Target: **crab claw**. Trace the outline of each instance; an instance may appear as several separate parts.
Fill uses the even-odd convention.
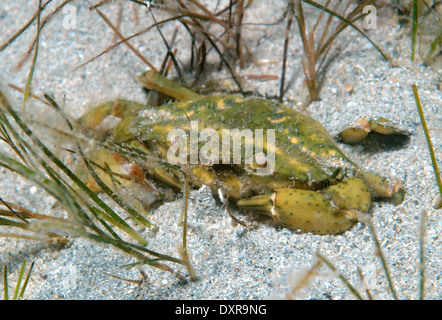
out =
[[[342,209],[356,210],[358,212],[368,212],[371,205],[371,195],[369,185],[362,179],[357,177],[345,179],[336,184],[330,186],[321,191],[327,195],[334,204],[336,206]]]
[[[357,214],[352,210],[334,208],[326,197],[319,192],[289,188],[282,188],[269,195],[261,195],[239,200],[237,206],[261,212],[271,216],[277,225],[296,231],[309,232],[316,234],[334,234],[343,232],[352,226],[357,219]]]
[[[349,144],[354,144],[358,143],[367,137],[368,133],[371,131],[370,127],[370,123],[366,117],[357,120],[355,124],[351,127],[348,127],[341,132],[339,134],[339,139],[343,142]]]
[[[356,144],[360,142],[367,137],[368,134],[372,131],[376,132],[383,135],[394,135],[409,136],[409,132],[407,132],[395,126],[395,124],[387,119],[381,117],[377,118],[368,119],[367,117],[363,117],[358,119],[353,126],[349,126],[339,133],[339,137],[342,142],[349,144]]]
[[[369,185],[373,194],[376,196],[386,198],[390,198],[393,204],[396,206],[400,205],[404,201],[405,195],[405,190],[401,186],[399,182],[388,183],[387,179],[372,172],[359,171],[358,175],[362,177]]]

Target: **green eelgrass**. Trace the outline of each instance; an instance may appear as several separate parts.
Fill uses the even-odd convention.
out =
[[[442,181],[439,170],[431,139],[427,125],[419,95],[418,89],[415,83],[412,87],[415,100],[418,111],[425,136],[428,147],[431,160],[435,176],[436,182],[438,186],[440,198],[442,199]]]
[[[442,40],[442,27],[440,13],[438,13],[436,7],[441,6],[441,2],[436,2],[432,7],[425,0],[413,0],[411,16],[412,25],[411,30],[411,61],[415,61],[416,49],[419,29],[421,32],[421,40],[425,35],[429,36],[429,33],[433,33],[434,38],[431,42],[428,50],[422,58],[426,63],[430,64],[432,59],[437,53],[437,49],[441,48]],[[429,29],[434,31],[432,32],[427,30]],[[420,46],[422,47],[422,42]]]
[[[415,83],[412,87],[414,96],[420,119],[426,139],[427,144],[433,168],[435,174],[435,178],[439,189],[439,203],[436,202],[435,209],[439,209],[442,205],[442,182],[435,155],[426,121],[421,103],[417,85]],[[426,210],[422,210],[421,219],[419,231],[419,253],[420,251],[419,268],[420,278],[421,280],[419,288],[419,299],[424,299],[425,293],[425,258],[424,251],[426,224],[427,216],[428,214]]]
[[[23,299],[24,294],[32,272],[34,264],[34,262],[32,262],[27,274],[26,275],[23,285],[22,284],[24,273],[25,271],[26,261],[25,259],[22,263],[19,273],[16,285],[12,299],[13,300],[19,300]],[[9,290],[8,271],[6,266],[4,266],[3,271],[3,286],[4,286],[3,290],[3,294],[4,300],[8,300],[10,299],[9,294]]]
[[[425,60],[429,61],[435,54],[437,49],[438,48],[442,46],[442,29],[441,27],[441,32],[433,41],[430,46],[430,49],[427,54],[425,58]]]
[[[139,261],[151,261],[150,265],[171,273],[184,282],[184,277],[161,261],[166,261],[183,265],[187,264],[183,260],[159,253],[146,247],[148,243],[136,230],[83,183],[38,137],[26,124],[10,104],[3,91],[0,91],[0,129],[1,139],[9,145],[18,156],[19,161],[4,153],[0,153],[0,165],[14,173],[22,176],[40,187],[56,200],[59,205],[68,213],[70,219],[52,219],[42,215],[32,215],[28,213],[25,220],[20,219],[20,211],[9,205],[9,214],[3,213],[6,217],[0,219],[0,226],[13,226],[25,232],[22,238],[27,239],[31,238],[49,241],[57,241],[63,237],[56,232],[63,231],[75,236],[80,236],[101,243],[112,245],[134,257]],[[141,245],[138,245],[124,241],[120,238],[114,228],[126,233]],[[134,222],[147,222],[140,216],[135,216]],[[1,233],[6,236],[20,237],[19,233],[10,234]],[[72,184],[76,185],[84,194],[72,188]],[[130,212],[124,207],[129,215],[134,215],[135,209]],[[29,232],[34,232],[38,236],[29,236]],[[109,194],[112,199],[118,201],[113,195]],[[14,123],[9,122],[9,118],[13,119]]]
[[[425,244],[426,224],[427,220],[427,216],[428,214],[426,210],[423,210],[421,214],[421,218],[419,228],[419,262],[418,267],[420,276],[419,291],[419,300],[423,300],[425,296],[425,264],[426,260],[424,252],[425,252],[424,246]]]
[[[28,76],[23,102],[23,114],[25,110],[25,106],[28,99],[31,94],[31,84],[34,73],[37,60],[39,44],[40,35],[41,21],[41,12],[42,2],[43,1],[39,0],[37,14],[37,31],[35,45],[34,54],[30,70]]]
[[[420,0],[413,0],[412,11],[412,28],[411,49],[411,61],[414,61],[415,59],[416,44],[418,27],[419,23],[419,10],[418,1]]]

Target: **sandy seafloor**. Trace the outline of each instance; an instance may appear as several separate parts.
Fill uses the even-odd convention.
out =
[[[387,283],[367,226],[359,223],[343,234],[322,236],[298,233],[261,223],[257,229],[247,232],[240,226],[232,227],[231,219],[207,189],[191,192],[188,245],[194,269],[199,278],[197,282],[182,284],[170,274],[148,267],[142,268],[147,277],[141,286],[113,278],[109,274],[129,279],[141,279],[140,273],[135,269],[126,270],[119,267],[134,261],[120,252],[76,237],[69,248],[61,250],[49,249],[45,244],[13,239],[0,238],[0,265],[8,265],[10,282],[14,284],[23,258],[36,263],[25,297],[29,299],[255,299],[284,298],[293,286],[300,271],[310,268],[316,252],[322,253],[362,292],[362,285],[357,273],[357,266],[362,270],[372,294],[378,299],[390,299]],[[412,83],[418,85],[436,154],[441,160],[442,140],[442,120],[441,69],[424,66],[419,55],[415,63],[410,62],[410,40],[408,29],[400,26],[392,9],[382,8],[377,11],[377,28],[367,33],[393,58],[394,64],[387,63],[369,42],[355,32],[349,30],[341,34],[335,44],[341,50],[334,60],[330,62],[320,94],[322,100],[309,104],[306,113],[323,123],[332,134],[359,116],[383,116],[397,121],[413,133],[407,147],[378,150],[372,145],[353,147],[341,145],[343,151],[363,166],[402,182],[407,193],[404,203],[396,208],[388,202],[374,202],[371,209],[373,220],[400,299],[414,299],[418,298],[418,227],[421,210],[428,210],[427,232],[425,245],[426,299],[441,299],[442,244],[440,211],[433,209],[438,192],[428,150],[411,89]],[[113,34],[101,19],[79,2],[73,2],[77,12],[77,29],[63,29],[63,13],[54,18],[43,32],[33,84],[34,94],[51,93],[62,103],[70,116],[76,117],[98,102],[118,97],[144,102],[145,94],[134,77],[147,67],[123,45],[76,71],[72,69],[101,51],[112,42]],[[244,33],[258,60],[278,60],[278,64],[250,65],[245,69],[237,71],[241,74],[280,74],[284,28],[286,23],[263,30],[261,26],[245,27]],[[161,228],[156,235],[145,231],[151,249],[176,256],[182,230],[177,221],[182,205],[182,199],[162,205],[149,219]],[[49,213],[53,202],[44,192],[0,167],[0,195],[5,200],[18,203],[37,212]],[[19,72],[15,67],[35,36],[34,26],[0,54],[0,74],[3,82],[24,87],[30,64],[29,60]],[[296,299],[354,299],[352,295],[335,274],[323,267],[309,285],[296,294]],[[287,103],[299,110],[304,104],[307,89],[302,84],[304,77],[300,61],[302,49],[294,24],[289,50]],[[2,1],[0,5],[1,44],[26,22],[35,10],[37,1]],[[156,30],[130,42],[155,65],[159,66],[166,50]],[[255,1],[248,18],[252,22],[277,20],[283,11],[285,2],[273,1],[271,5],[260,5],[265,1]],[[131,8],[124,10],[122,27],[124,34],[130,34],[152,21],[147,13],[139,12],[140,25],[134,24]],[[264,95],[277,95],[279,81],[248,81],[245,87]],[[113,4],[101,9],[116,21],[118,5]],[[176,41],[180,52],[188,52],[188,38]],[[162,29],[168,39],[173,30],[170,26]],[[20,95],[10,90],[10,95],[20,101]],[[354,86],[350,93],[344,89],[347,85]],[[50,116],[39,117],[53,123]],[[234,212],[239,218],[246,219],[240,212]],[[184,268],[173,266],[185,275]],[[213,77],[226,77],[225,73]]]

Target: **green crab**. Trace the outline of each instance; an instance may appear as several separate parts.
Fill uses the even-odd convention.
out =
[[[79,122],[83,128],[94,129],[110,114],[121,119],[105,137],[118,144],[123,144],[142,151],[149,156],[149,161],[139,161],[125,158],[120,154],[102,150],[90,156],[97,163],[107,163],[113,172],[130,174],[133,181],[145,186],[150,193],[158,191],[149,180],[167,184],[177,190],[181,190],[180,168],[186,172],[190,184],[197,187],[207,185],[214,194],[220,194],[236,203],[237,207],[263,213],[272,217],[276,225],[293,230],[318,234],[334,234],[343,232],[352,226],[362,214],[369,212],[372,197],[390,198],[396,206],[403,202],[405,194],[399,183],[391,183],[375,173],[364,171],[340,151],[333,139],[319,122],[283,104],[263,98],[248,98],[232,95],[202,96],[167,79],[149,70],[141,76],[146,88],[155,90],[178,100],[156,107],[150,107],[124,100],[108,102],[96,107],[81,117]],[[363,138],[371,129],[384,134],[400,133],[386,119],[378,121],[360,121],[358,126],[347,129],[340,137],[345,141],[353,143]],[[241,152],[241,161],[234,162],[229,155],[217,153],[215,149],[221,146],[224,150]],[[226,128],[232,138],[239,135],[240,148],[236,150],[231,140],[223,140]],[[257,132],[254,139],[249,139],[244,133],[248,130]],[[188,143],[192,144],[192,133],[196,158],[189,152]],[[254,143],[255,153],[246,157],[247,151]],[[170,164],[171,155],[181,161]],[[176,129],[182,136],[169,134]],[[176,157],[178,151],[185,155],[180,158]],[[91,183],[90,187],[99,192],[98,188]],[[207,128],[210,134],[202,137]],[[273,140],[269,133],[274,133]]]

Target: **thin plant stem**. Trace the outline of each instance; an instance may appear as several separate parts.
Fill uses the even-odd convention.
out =
[[[32,262],[32,263],[29,270],[27,274],[23,285],[18,296],[18,299],[22,299],[24,295],[26,289],[34,266],[34,262]]]
[[[26,262],[26,260],[23,260],[19,273],[15,289],[13,297],[13,300],[17,300],[19,293],[19,291],[23,278]]]
[[[412,13],[412,27],[411,56],[411,61],[414,61],[415,59],[416,44],[417,34],[419,15],[419,11],[418,0],[413,0]]]
[[[431,140],[431,139],[424,114],[418,91],[417,85],[415,84],[414,83],[412,87],[414,95],[416,104],[425,136],[429,151],[431,160],[435,175],[437,184],[439,189],[440,198],[442,198],[442,182],[440,174],[438,167],[436,158]]]
[[[35,69],[38,54],[39,40],[40,36],[41,14],[42,1],[40,0],[39,1],[37,15],[37,31],[35,47],[33,60],[32,63],[29,73],[28,77],[25,91],[24,96],[23,111],[23,115],[24,113],[26,102],[28,99],[30,95],[31,85],[33,76]]]
[[[419,291],[419,300],[423,300],[425,296],[425,247],[424,249],[425,241],[426,228],[427,216],[428,214],[426,210],[422,210],[420,223],[419,228],[419,272],[420,276]]]
[[[381,261],[387,280],[390,291],[392,295],[395,300],[398,300],[397,294],[392,281],[386,259],[384,255],[379,241],[377,235],[376,231],[372,222],[371,219],[368,219],[367,223],[369,227],[377,252],[377,254],[379,257]]]
[[[149,62],[146,58],[139,53],[139,51],[134,48],[129,42],[130,41],[124,41],[124,44],[138,57],[148,66],[153,70],[157,71],[157,70],[153,64]],[[112,23],[100,10],[96,9],[96,11],[98,14],[114,32],[121,40],[126,39]],[[114,45],[120,45],[120,42],[118,42],[118,43]]]
[[[388,61],[390,59],[373,40],[369,37],[361,30],[354,24],[349,20],[324,6],[320,4],[310,0],[303,0],[301,1],[305,3],[320,9],[337,18],[354,29],[359,33],[373,45],[384,58],[384,59]]]
[[[359,293],[342,274],[339,274],[338,276],[352,293],[360,300],[364,300],[362,296]],[[335,266],[326,258],[321,254],[320,253],[316,253],[317,257],[321,260],[334,272],[338,271],[337,270]]]
[[[4,300],[9,300],[9,289],[7,273],[7,267],[6,264],[3,268],[3,279],[4,291]]]
[[[290,31],[293,19],[293,10],[289,10],[288,13],[287,22],[287,26],[285,32],[284,48],[283,57],[281,76],[281,80],[279,94],[279,100],[281,103],[284,95],[285,78],[286,74],[286,70],[288,47],[290,35]]]
[[[33,17],[20,29],[11,37],[5,42],[0,46],[0,52],[4,50],[6,48],[13,42],[25,31],[29,28],[29,27],[40,14],[40,12],[44,10],[45,8],[52,0],[47,0],[43,5],[39,7]]]

